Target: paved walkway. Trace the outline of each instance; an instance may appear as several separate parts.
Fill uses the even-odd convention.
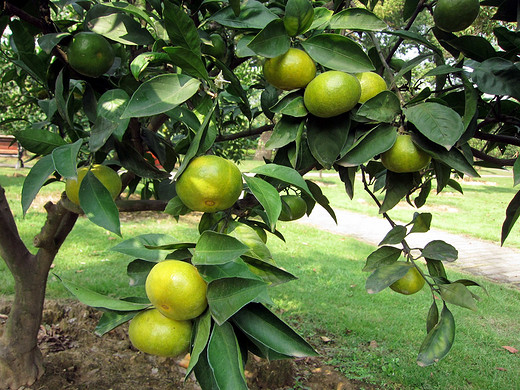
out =
[[[520,251],[470,237],[453,234],[433,229],[426,233],[415,233],[408,236],[407,240],[412,247],[422,247],[432,240],[442,240],[454,246],[459,251],[459,257],[457,261],[444,264],[465,272],[484,277],[496,282],[505,283],[520,287]],[[321,206],[316,205],[310,216],[302,218],[298,222],[315,226],[320,229],[349,236],[377,246],[390,229],[389,223],[381,217],[371,217],[340,209],[335,209],[338,225]]]

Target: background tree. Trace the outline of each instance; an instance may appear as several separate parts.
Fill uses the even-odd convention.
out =
[[[419,349],[418,364],[431,365],[446,355],[454,342],[455,326],[450,304],[475,309],[478,296],[467,287],[479,286],[471,280],[450,280],[442,262],[457,260],[457,249],[439,240],[412,251],[406,241],[407,234],[430,230],[431,214],[416,212],[408,225],[399,225],[387,213],[404,198],[417,209],[424,205],[434,186],[438,193],[448,186],[460,189],[453,177],[478,176],[475,166],[513,167],[516,185],[520,178],[517,161],[504,154],[519,145],[518,34],[508,23],[516,24],[517,1],[485,1],[480,9],[500,22],[487,37],[437,29],[430,16],[438,6],[435,1],[407,0],[399,11],[403,22],[396,23],[395,3],[386,2],[393,22],[388,24],[373,12],[379,1],[321,3],[298,0],[283,2],[235,1],[227,3],[158,1],[112,2],[43,1],[3,2],[0,20],[4,72],[2,92],[17,110],[13,118],[3,116],[20,143],[39,158],[23,183],[22,207],[25,214],[41,187],[50,181],[74,181],[81,167],[89,168],[81,184],[77,184],[79,205],[66,196],[46,205],[47,221],[33,241],[38,252],[32,254],[20,238],[10,208],[0,186],[0,254],[15,278],[15,296],[9,318],[0,339],[0,375],[3,387],[14,388],[33,383],[42,373],[41,355],[36,344],[49,268],[80,213],[107,230],[120,235],[119,212],[160,209],[176,217],[189,211],[175,191],[175,184],[196,157],[210,153],[237,160],[259,133],[274,131],[266,146],[276,150],[274,158],[244,176],[244,195],[227,210],[203,213],[199,225],[200,237],[196,243],[179,243],[169,236],[151,234],[132,238],[113,248],[134,257],[128,273],[142,284],[155,263],[167,258],[192,262],[207,284],[208,309],[194,320],[190,367],[203,388],[246,388],[243,367],[245,350],[272,359],[315,354],[308,344],[269,310],[269,287],[295,278],[275,265],[265,244],[255,238],[254,245],[236,232],[242,224],[283,237],[276,229],[276,220],[293,212],[285,196],[298,194],[309,214],[317,202],[336,217],[317,185],[301,176],[313,169],[336,169],[352,199],[355,180],[361,180],[391,228],[380,247],[367,258],[367,291],[374,294],[390,286],[398,292],[408,293],[405,279],[427,284],[432,292],[432,304],[427,317],[427,335]],[[285,55],[291,47],[303,49],[316,65],[318,74],[335,71],[356,88],[335,91],[357,103],[363,87],[354,75],[376,72],[384,76],[389,89],[328,118],[319,117],[331,107],[319,99],[331,96],[327,88],[304,94],[304,85],[269,85],[260,73],[263,61]],[[127,321],[151,306],[146,296],[123,300],[105,297],[64,280],[63,284],[83,302],[104,310],[97,331],[101,334]],[[99,163],[119,173],[123,185],[116,202],[94,170]],[[82,60],[75,59],[74,41],[87,31],[87,37],[104,37],[110,45],[94,44]],[[517,194],[508,207],[502,233],[503,243],[519,215],[520,198]],[[412,170],[403,167],[418,159],[423,162]],[[310,100],[320,109],[311,115]],[[274,81],[283,68],[274,68]],[[401,50],[408,43],[417,50]],[[382,155],[395,160],[388,165]],[[14,81],[19,89],[8,91]],[[398,52],[404,61],[395,61]]]

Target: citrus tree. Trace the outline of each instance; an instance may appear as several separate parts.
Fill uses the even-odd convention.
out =
[[[519,163],[499,154],[520,144],[516,131],[520,122],[518,54],[520,50],[516,21],[518,2],[511,0],[403,1],[399,13],[402,22],[389,24],[377,16],[379,0],[319,2],[310,0],[202,2],[159,0],[117,2],[45,0],[2,2],[0,23],[2,54],[7,67],[2,84],[15,80],[40,92],[26,102],[33,103],[34,118],[6,118],[22,146],[37,157],[24,183],[21,198],[24,215],[43,185],[57,181],[64,182],[64,196],[45,205],[47,220],[34,240],[36,254],[31,253],[19,236],[13,215],[0,186],[0,254],[16,281],[12,308],[0,339],[0,379],[4,389],[32,384],[43,373],[42,358],[36,344],[50,265],[81,214],[93,223],[120,236],[120,213],[147,210],[163,211],[175,217],[197,210],[200,216],[198,242],[179,242],[172,236],[154,233],[128,238],[112,249],[129,256],[128,274],[134,285],[146,285],[146,296],[118,299],[104,296],[66,280],[61,281],[80,301],[104,311],[95,332],[101,335],[130,320],[129,337],[136,348],[166,357],[191,352],[187,376],[193,371],[203,389],[247,389],[243,369],[248,351],[265,358],[277,359],[315,355],[317,351],[270,310],[269,288],[296,278],[276,264],[266,244],[267,237],[284,239],[276,221],[298,219],[318,204],[337,218],[318,185],[302,176],[314,169],[334,169],[345,184],[346,196],[353,197],[355,180],[360,180],[391,229],[365,263],[367,293],[376,293],[387,288],[409,296],[425,286],[431,290],[432,304],[426,316],[426,334],[418,349],[418,365],[431,365],[446,356],[455,341],[455,319],[449,307],[456,305],[476,310],[476,281],[451,279],[442,264],[457,260],[457,250],[447,242],[433,241],[421,248],[411,248],[405,240],[409,234],[429,231],[432,215],[420,211],[432,191],[440,192],[448,186],[461,191],[457,178],[479,175],[474,166],[513,167],[515,186],[520,179]],[[275,150],[274,158],[243,175],[229,159],[230,142],[257,136],[266,131],[273,131],[266,147]],[[495,28],[486,37],[466,34],[480,11],[493,16]],[[508,206],[502,232],[503,243],[520,214],[520,194]],[[388,213],[403,199],[413,207],[409,224],[397,224]]]

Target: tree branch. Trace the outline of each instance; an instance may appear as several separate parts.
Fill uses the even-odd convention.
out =
[[[520,146],[520,138],[515,137],[513,136],[501,135],[486,133],[481,131],[477,131],[474,136],[474,137],[478,139],[507,144],[509,145]]]
[[[164,211],[169,201],[163,200],[116,200],[115,202],[117,207],[120,212],[154,211]],[[84,214],[83,210],[77,205],[72,203],[66,196],[63,192],[62,197],[58,203],[65,209],[69,211],[78,215]]]
[[[274,127],[274,125],[266,125],[253,129],[249,129],[242,132],[231,134],[220,135],[216,138],[215,142],[219,142],[226,141],[253,136],[259,135],[266,131],[271,131]]]
[[[471,149],[473,156],[481,160],[495,164],[502,166],[513,166],[516,160],[517,159],[502,159],[490,156],[474,148],[471,148]]]

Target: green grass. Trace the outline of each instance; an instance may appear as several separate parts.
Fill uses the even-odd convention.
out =
[[[432,299],[426,289],[412,296],[403,296],[386,290],[378,294],[368,295],[363,287],[368,275],[361,271],[366,257],[374,248],[349,238],[328,233],[294,223],[282,223],[279,227],[287,239],[285,243],[270,235],[268,243],[278,264],[296,275],[300,279],[272,289],[273,300],[284,319],[297,328],[321,353],[325,362],[333,365],[348,377],[360,379],[390,389],[514,389],[520,388],[520,368],[517,355],[508,352],[501,346],[512,346],[520,349],[518,342],[518,313],[520,309],[520,291],[472,277],[488,289],[489,297],[477,289],[473,291],[482,297],[478,313],[452,306],[457,324],[457,333],[454,347],[446,358],[433,367],[421,368],[414,362],[425,332],[425,317]],[[102,293],[120,297],[143,294],[143,290],[128,286],[126,268],[130,258],[109,250],[122,239],[90,223],[82,217],[60,251],[52,271],[61,276]],[[0,169],[0,183],[6,190],[23,238],[28,244],[42,226],[45,216],[40,209],[47,199],[57,199],[64,186],[60,182],[44,188],[26,217],[22,219],[19,194],[23,177],[16,177],[21,171]],[[122,231],[125,239],[144,233],[167,233],[182,241],[194,241],[198,236],[193,218],[185,217],[178,223],[171,218],[143,213],[139,215],[123,215]],[[5,295],[13,294],[12,279],[4,263],[0,261],[0,293]],[[48,286],[48,298],[71,298],[69,294],[52,274]],[[468,277],[449,270],[450,279]]]

